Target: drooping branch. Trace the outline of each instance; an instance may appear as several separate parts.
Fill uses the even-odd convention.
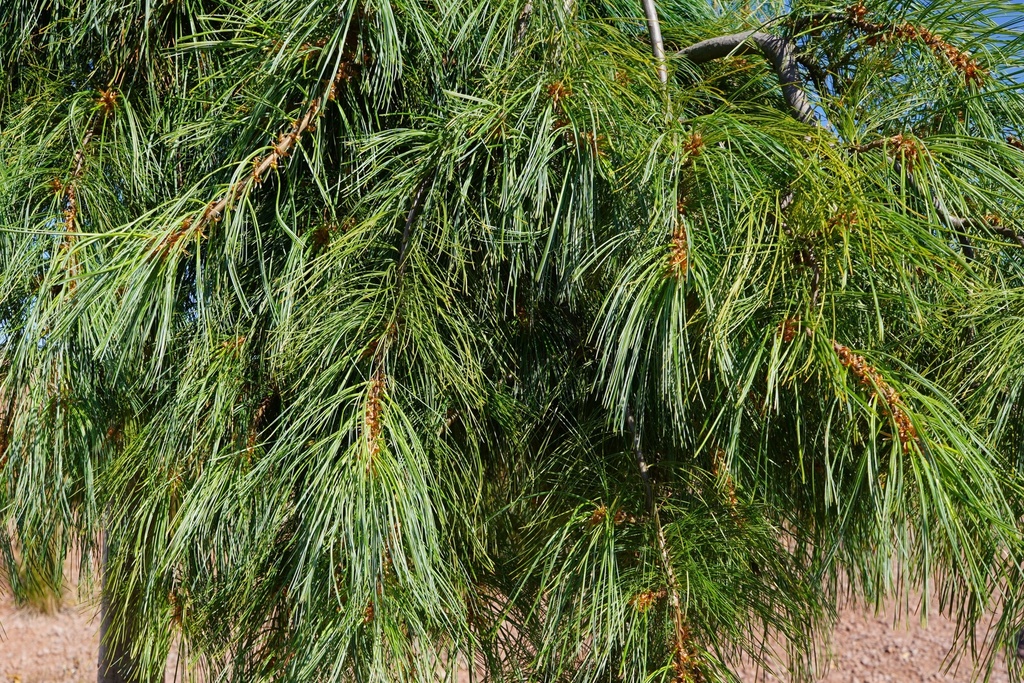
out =
[[[807,240],[802,247],[798,247],[793,254],[793,264],[809,267],[811,271],[811,307],[816,309],[820,295],[822,272],[821,265],[813,245]],[[781,228],[786,236],[791,240],[795,241],[799,239],[792,229],[782,216],[792,204],[795,199],[794,191],[789,191],[780,199],[778,220]]]
[[[380,336],[373,341],[367,350],[367,354],[372,356],[371,367],[371,377],[367,395],[364,419],[364,430],[368,451],[366,470],[367,474],[372,474],[374,460],[380,449],[380,444],[383,432],[381,421],[383,415],[382,400],[387,390],[388,384],[387,351],[398,333],[398,324],[392,321]],[[413,227],[423,208],[429,187],[435,176],[437,169],[431,169],[419,182],[414,193],[404,223],[403,231],[396,259],[396,279],[400,298],[405,283],[404,278]],[[441,433],[454,421],[449,419]]]
[[[989,228],[995,233],[1012,240],[1024,248],[1024,236],[1010,228],[1004,227],[997,225],[990,225]]]
[[[305,133],[315,131],[315,121],[324,114],[328,102],[335,100],[339,88],[342,83],[351,79],[357,72],[354,62],[346,57],[346,52],[333,78],[325,84],[326,93],[308,101],[300,118],[292,122],[290,129],[287,133],[279,133],[277,141],[266,156],[253,159],[251,172],[232,182],[219,198],[208,203],[199,218],[187,217],[155,246],[156,253],[166,256],[174,245],[183,239],[204,238],[206,226],[221,221],[225,212],[238,200],[250,192],[252,188],[261,184],[269,172],[278,168],[279,164],[293,152]]]
[[[317,97],[309,102],[302,117],[293,123],[289,132],[279,134],[277,141],[268,155],[254,160],[252,172],[231,184],[220,198],[208,204],[202,215],[191,227],[200,234],[206,225],[219,221],[229,206],[235,201],[243,196],[254,186],[261,184],[266,174],[277,167],[282,160],[288,157],[301,140],[304,133],[310,130],[313,123],[323,113],[325,98]]]
[[[119,95],[113,85],[108,88],[99,92],[96,101],[97,109],[84,136],[74,152],[72,169],[66,182],[59,186],[63,192],[64,215],[66,231],[70,233],[74,232],[78,214],[77,186],[84,173],[86,156],[86,150],[95,136],[99,134],[106,119],[116,108]]]
[[[707,39],[676,52],[676,57],[685,57],[697,65],[734,55],[746,55],[760,53],[770,62],[782,89],[784,97],[795,118],[802,122],[814,125],[817,121],[814,110],[805,92],[805,83],[800,73],[794,45],[786,39],[763,32],[748,31],[735,34]]]
[[[422,178],[415,191],[404,224],[402,237],[397,258],[397,271],[399,280],[405,272],[409,245],[413,226],[422,210],[428,187],[434,176],[434,171],[431,171]]]
[[[868,387],[873,397],[877,397],[897,428],[899,441],[905,449],[909,444],[918,442],[918,434],[904,402],[897,390],[888,383],[882,374],[861,355],[855,353],[846,346],[832,339],[832,346],[841,364],[849,370],[859,381],[861,385]]]
[[[63,248],[73,249],[78,224],[79,204],[78,189],[85,170],[86,152],[93,139],[101,133],[105,119],[116,109],[118,96],[114,83],[105,90],[100,90],[96,101],[97,109],[93,115],[88,128],[74,152],[72,159],[72,169],[66,181],[62,183],[59,178],[54,180],[54,188],[61,196],[60,203],[65,233]],[[69,277],[68,284],[69,291],[74,291],[76,287],[75,277],[78,273],[77,257],[71,253],[67,262],[66,272]]]
[[[940,221],[954,233],[967,260],[974,260],[975,250],[967,231],[984,229],[1009,239],[1024,247],[1024,236],[1005,226],[998,219],[979,221],[974,219],[957,216],[947,206],[939,190],[935,189],[930,193],[932,205]],[[894,157],[894,166],[898,174],[903,171],[903,161],[913,163],[923,152],[919,147],[919,142],[912,137],[899,134],[891,137],[884,137],[865,144],[851,146],[850,151],[860,153],[882,148]],[[925,194],[918,184],[914,172],[908,170],[905,177],[920,194]]]
[[[1024,247],[1024,237],[1011,228],[1004,226],[998,217],[992,216],[980,221],[975,219],[956,216],[947,208],[941,195],[935,192],[932,198],[933,205],[940,219],[954,231],[962,244],[967,235],[967,230],[971,229],[978,230],[982,228],[1009,239]],[[969,259],[974,257],[973,248],[965,249],[965,254]],[[913,182],[913,174],[908,174],[908,178]]]

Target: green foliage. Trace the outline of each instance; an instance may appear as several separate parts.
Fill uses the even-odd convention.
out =
[[[669,56],[670,83],[659,83],[641,4],[633,0],[364,0],[17,0],[0,6],[0,540],[12,588],[25,598],[46,581],[59,586],[66,557],[78,552],[86,576],[106,547],[105,588],[115,620],[109,638],[129,644],[140,680],[160,680],[169,647],[177,639],[191,671],[215,680],[453,681],[461,664],[499,681],[727,681],[739,654],[810,678],[841,594],[877,601],[910,585],[935,590],[984,667],[1020,630],[1024,443],[1024,104],[1019,83],[1024,63],[1019,6],[983,0],[886,1],[852,6],[776,0],[754,5],[667,0],[657,6],[669,53],[716,36],[759,29],[793,46],[819,126],[797,121],[783,98],[777,70],[753,48],[705,61]],[[993,608],[999,615],[979,640],[973,627]]]

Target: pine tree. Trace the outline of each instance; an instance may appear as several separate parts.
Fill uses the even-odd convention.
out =
[[[40,582],[56,590],[69,555],[103,592],[102,680],[161,681],[169,648],[178,641],[187,672],[208,680],[453,681],[461,667],[493,681],[728,681],[740,655],[806,680],[820,667],[837,600],[849,594],[872,603],[917,587],[961,623],[959,653],[976,653],[983,670],[1001,651],[1013,652],[1024,615],[1021,587],[1024,439],[1024,123],[1022,18],[1016,3],[962,0],[712,2],[708,0],[146,0],[13,0],[0,9],[0,540],[11,590],[23,597]]]

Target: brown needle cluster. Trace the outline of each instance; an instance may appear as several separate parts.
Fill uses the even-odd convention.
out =
[[[571,122],[563,106],[563,102],[573,95],[570,85],[561,80],[553,82],[547,86],[547,95],[551,99],[555,120],[552,125],[552,131],[562,131],[562,136],[566,144],[577,147],[581,151],[585,150],[595,157],[607,157],[607,141],[606,136],[595,131],[586,131],[576,134],[572,127]]]
[[[556,81],[548,85],[547,89],[547,93],[553,104],[556,108],[560,109],[562,100],[569,98],[572,94],[571,87],[562,81]]]
[[[177,626],[181,625],[183,621],[185,608],[184,599],[177,591],[172,590],[168,594],[168,602],[172,610],[171,619],[172,623]]]
[[[849,25],[867,35],[866,44],[873,45],[897,40],[902,41],[919,40],[932,50],[937,57],[945,57],[954,68],[962,74],[966,83],[974,83],[979,86],[983,85],[988,72],[966,52],[958,48],[926,28],[908,23],[896,25],[872,22],[867,19],[868,10],[861,2],[847,8],[846,18]]]
[[[314,254],[318,254],[329,245],[332,236],[337,230],[337,225],[333,224],[321,224],[312,231],[310,243]]]
[[[828,219],[828,228],[842,227],[847,229],[851,229],[855,228],[859,221],[857,212],[854,208],[849,211],[841,211]]]
[[[239,335],[232,338],[222,341],[220,345],[226,352],[236,353],[243,347],[247,340],[246,336]]]
[[[177,244],[195,240],[200,240],[205,237],[200,225],[199,229],[193,230],[193,224],[194,222],[192,218],[185,218],[180,224],[163,238],[157,245],[153,253],[163,259],[169,255]]]
[[[799,316],[791,316],[782,320],[779,324],[777,331],[777,335],[781,338],[783,342],[790,343],[796,336],[800,327],[800,320]]]
[[[716,480],[722,482],[725,494],[726,502],[734,514],[738,505],[735,482],[725,462],[725,451],[717,447],[712,459],[712,473]]]
[[[705,145],[702,135],[699,131],[694,131],[687,139],[683,146],[683,151],[690,160],[700,155]]]
[[[64,193],[65,195],[65,207],[62,213],[66,231],[71,233],[76,231],[77,218],[78,212],[77,191],[74,184],[70,183],[65,187]]]
[[[855,353],[847,347],[833,340],[833,348],[842,364],[854,374],[863,386],[870,387],[873,395],[879,397],[885,406],[888,413],[897,427],[899,440],[904,447],[917,440],[918,436],[915,428],[906,410],[901,397],[897,391],[887,383],[879,371],[868,363],[864,357]]]
[[[360,70],[360,65],[350,59],[346,59],[340,64],[333,81],[330,86],[328,97],[328,101],[336,101],[338,90],[338,86],[343,83],[350,81],[358,75]]]
[[[557,131],[561,130],[563,138],[566,144],[571,145],[577,145],[576,136],[572,129],[570,121],[563,107],[562,102],[572,96],[571,87],[562,81],[557,81],[548,85],[547,89],[547,93],[552,102],[553,111],[555,115],[555,120],[552,125],[552,130]]]
[[[331,242],[337,235],[346,233],[353,229],[356,225],[356,219],[352,217],[347,217],[340,223],[326,218],[315,228],[310,232],[309,243],[312,248],[312,253],[314,256],[320,253],[329,246]]]
[[[613,522],[617,527],[624,523],[628,523],[633,524],[637,522],[636,516],[631,514],[620,508],[616,512],[613,519]]]
[[[912,165],[922,156],[927,153],[918,140],[910,136],[905,136],[900,133],[891,137],[881,138],[862,145],[855,145],[850,148],[853,152],[863,153],[883,147],[891,156],[900,156]],[[855,213],[848,216],[856,222]],[[840,214],[839,216],[847,217],[847,214]]]
[[[258,405],[253,415],[247,437],[247,453],[250,457],[257,443],[261,433],[275,417],[279,411],[280,401],[280,394],[276,391],[264,397]]]
[[[373,375],[368,389],[364,421],[364,430],[370,457],[367,467],[368,471],[372,467],[373,458],[380,452],[380,442],[382,431],[381,421],[382,413],[382,401],[386,385],[386,381],[382,372],[378,371]]]
[[[664,587],[656,591],[648,590],[637,594],[630,598],[629,603],[635,610],[641,613],[645,613],[659,600],[664,599],[667,595],[667,591]]]
[[[96,103],[100,110],[102,116],[108,115],[114,111],[117,105],[119,94],[112,88],[99,91]]]
[[[703,683],[707,680],[700,666],[700,657],[687,625],[683,624],[676,634],[677,645],[673,667],[676,673],[673,683]]]
[[[606,136],[603,134],[597,134],[592,131],[585,131],[575,138],[575,142],[577,147],[582,150],[586,150],[595,157],[608,157],[606,149],[607,145]]]
[[[686,227],[684,221],[680,218],[671,238],[669,248],[669,256],[668,260],[670,273],[678,278],[684,277],[688,271],[688,248]]]
[[[589,520],[589,526],[597,526],[604,522],[607,517],[609,510],[605,505],[599,505],[593,512]],[[636,523],[636,517],[619,508],[615,513],[613,517],[613,522],[615,526],[619,526],[625,522]]]

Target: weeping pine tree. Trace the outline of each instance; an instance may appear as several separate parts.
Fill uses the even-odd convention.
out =
[[[821,672],[839,599],[875,602],[918,589],[961,625],[955,656],[973,655],[983,675],[1024,624],[1021,583],[1024,443],[1024,17],[1016,3],[985,0],[883,0],[843,5],[807,0],[517,0],[16,0],[0,7],[0,535],[7,584],[19,599],[60,587],[69,556],[103,597],[100,681],[159,681],[176,643],[183,677],[211,681],[590,681],[706,683],[730,680],[744,658],[804,681]]]

